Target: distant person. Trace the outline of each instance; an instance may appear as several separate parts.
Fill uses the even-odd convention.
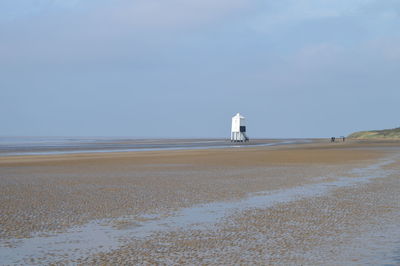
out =
[[[343,136],[342,140],[343,138],[343,142],[345,142],[345,137]]]

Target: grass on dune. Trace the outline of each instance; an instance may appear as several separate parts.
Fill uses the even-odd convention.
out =
[[[388,139],[399,138],[400,140],[400,126],[399,128],[389,129],[380,130],[364,131],[356,132],[350,135],[349,134],[349,138],[363,139],[384,138]]]

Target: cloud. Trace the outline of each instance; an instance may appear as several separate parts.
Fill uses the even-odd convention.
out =
[[[4,1],[0,1],[0,22],[13,22],[43,15],[51,13],[69,10],[75,10],[80,9],[90,2],[95,0],[88,0],[84,1],[80,0],[69,0],[67,1],[61,0],[6,0]]]
[[[249,2],[242,0],[172,0],[168,1],[154,0],[140,0],[136,1],[123,1],[107,10],[111,15],[110,19],[122,24],[140,28],[149,28],[160,27],[164,29],[171,27],[186,27],[192,24],[206,23],[225,16],[231,13],[249,6]]]
[[[378,58],[383,61],[400,63],[400,36],[383,37],[374,39],[367,42],[360,48],[365,52],[367,51],[369,54],[374,55],[375,58]]]
[[[174,42],[189,31],[203,30],[209,27],[218,27],[219,23],[223,24],[227,20],[232,20],[237,15],[247,11],[250,2],[243,0],[142,0],[130,1],[126,0],[108,1],[73,1],[67,5],[62,1],[43,0],[37,3],[36,10],[32,1],[26,2],[25,9],[37,14],[40,9],[40,15],[27,15],[23,18],[11,21],[0,23],[0,58],[3,64],[13,64],[23,61],[34,64],[44,62],[51,64],[73,61],[113,60],[125,56],[125,58],[140,57],[161,47],[167,48],[169,42]],[[20,6],[21,2],[14,4]]]
[[[103,21],[112,23],[138,27],[154,27],[187,26],[193,23],[201,23],[222,17],[236,11],[250,6],[250,2],[243,0],[171,0],[167,1],[159,0],[117,0],[113,1],[109,0],[45,0],[19,0],[9,1],[7,0],[0,3],[0,22],[2,22],[1,18],[6,19],[12,18],[14,22],[22,21],[28,19],[32,22],[49,19],[58,21],[81,15],[77,17],[81,22],[89,22],[94,19],[98,24]]]
[[[260,32],[269,33],[278,31],[285,27],[290,27],[297,24],[312,21],[317,21],[337,19],[342,19],[357,18],[363,23],[370,25],[373,24],[379,24],[380,21],[385,22],[389,22],[390,20],[399,19],[400,9],[400,2],[396,0],[337,0],[333,1],[329,0],[284,0],[282,1],[266,1],[264,5],[264,9],[249,21],[249,25],[255,30]]]

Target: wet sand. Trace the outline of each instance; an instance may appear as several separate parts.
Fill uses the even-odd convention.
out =
[[[350,254],[343,256],[343,264],[361,262],[366,256],[357,243],[368,242],[373,246],[373,241],[362,241],[369,236],[365,232],[384,232],[399,221],[399,168],[400,142],[368,142],[326,143],[317,141],[310,144],[233,149],[157,151],[136,152],[5,157],[0,158],[0,194],[1,252],[16,250],[31,238],[52,234],[59,235],[94,221],[100,221],[113,230],[121,232],[138,232],[154,221],[168,222],[180,212],[202,204],[221,202],[239,202],[257,193],[272,193],[321,184],[329,184],[333,188],[323,195],[312,194],[308,197],[288,200],[254,208],[248,207],[227,214],[203,228],[185,224],[184,228],[174,228],[167,230],[161,226],[141,237],[127,233],[125,238],[115,233],[117,245],[107,246],[107,241],[98,244],[98,248],[83,253],[77,258],[66,251],[64,256],[43,253],[36,257],[16,258],[8,257],[9,261],[29,264],[57,262],[112,263],[191,263],[224,264],[241,263],[272,264],[276,263],[295,264],[337,264],[337,257],[349,250],[357,250],[359,255]],[[356,180],[370,175],[368,182],[334,187],[339,177]],[[387,162],[374,169],[369,167],[382,161]],[[353,169],[365,169],[359,173]]]
[[[125,152],[142,151],[177,150],[204,149],[227,148],[241,147],[262,146],[271,146],[292,143],[306,143],[310,141],[306,139],[255,139],[250,142],[231,142],[224,139],[140,139],[118,138],[93,138],[63,137],[0,137],[0,157],[5,156],[38,155],[78,154],[91,153]]]

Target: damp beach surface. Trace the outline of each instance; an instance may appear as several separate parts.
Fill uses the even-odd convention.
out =
[[[400,144],[393,142],[352,142],[331,144],[314,141],[309,143],[237,148],[130,152],[121,153],[68,154],[33,156],[5,156],[0,159],[1,204],[0,256],[2,264],[29,264],[76,263],[93,264],[105,263],[228,264],[369,264],[399,264],[400,184]]]
[[[209,149],[232,148],[248,147],[271,146],[275,146],[300,143],[308,143],[312,140],[304,139],[278,139],[274,140],[268,139],[260,139],[249,142],[231,142],[221,139],[140,139],[118,138],[104,138],[52,137],[0,137],[0,156],[49,155],[72,154],[129,152],[148,151],[160,151]]]

